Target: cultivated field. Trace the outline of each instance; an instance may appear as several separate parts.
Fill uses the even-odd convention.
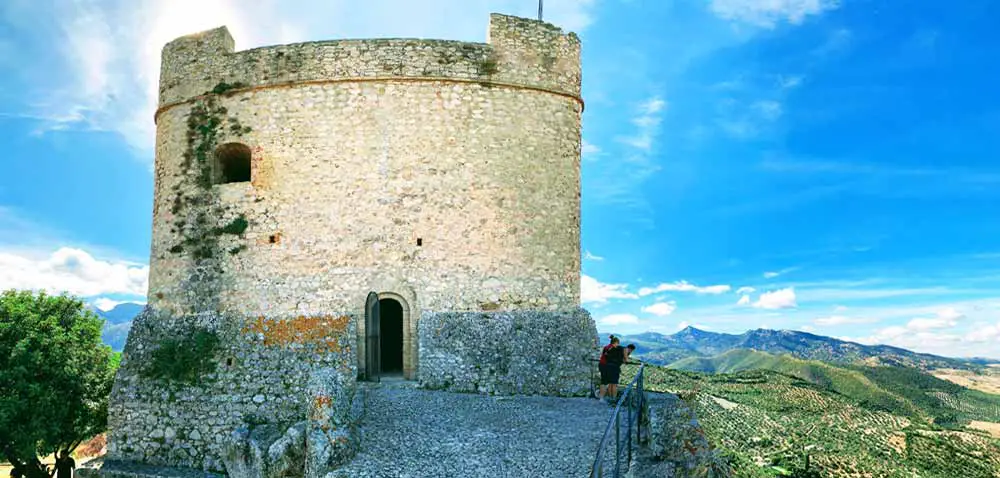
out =
[[[931,372],[935,377],[955,383],[964,387],[988,393],[996,394],[1000,395],[1000,368],[992,367],[982,374],[970,371],[950,369],[939,369]]]
[[[847,368],[845,372],[857,371],[870,381],[858,380],[856,375],[826,371],[814,383],[791,375],[762,370],[713,375],[647,366],[646,387],[651,390],[676,393],[693,406],[710,442],[728,456],[740,477],[755,478],[789,476],[804,471],[808,454],[809,470],[831,478],[851,477],[1000,478],[1000,440],[980,431],[994,424],[978,418],[996,416],[995,402],[1000,396],[979,396],[980,392],[944,393],[940,390],[915,390],[902,387],[898,383],[919,383],[908,369],[900,371],[900,379],[893,378],[893,369],[882,368],[872,371]],[[623,384],[634,374],[635,366],[625,366],[622,375]],[[930,386],[936,384],[930,376]]]

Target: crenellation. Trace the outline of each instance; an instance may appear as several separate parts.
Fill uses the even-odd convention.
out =
[[[488,43],[416,39],[356,39],[309,42],[257,48],[234,52],[232,38],[225,27],[179,38],[164,48],[159,105],[161,109],[192,100],[222,84],[233,90],[285,87],[309,83],[355,82],[364,80],[459,81],[547,90],[576,98],[580,104],[580,51],[578,38],[545,23],[494,14],[491,18]]]

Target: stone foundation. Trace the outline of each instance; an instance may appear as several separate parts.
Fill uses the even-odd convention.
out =
[[[325,426],[333,429],[346,422],[343,410],[349,410],[354,397],[357,368],[354,347],[357,317],[346,315],[308,317],[254,318],[208,314],[180,317],[167,316],[148,307],[134,322],[110,399],[108,461],[225,472],[224,450],[236,430],[272,424],[284,431],[294,424],[313,419],[338,421]],[[200,383],[192,384],[148,377],[143,372],[151,363],[154,352],[166,337],[179,336],[197,326],[212,331],[220,341],[208,360],[215,364],[215,370],[200,377]]]
[[[572,396],[585,396],[590,393],[592,369],[589,362],[595,346],[596,326],[588,311],[581,309],[561,312],[533,311],[478,312],[451,312],[423,313],[418,327],[419,343],[419,381],[422,387],[441,390],[506,395],[514,394]]]

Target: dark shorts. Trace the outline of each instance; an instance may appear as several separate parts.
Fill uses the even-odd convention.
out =
[[[603,365],[599,365],[599,368],[601,376],[601,385],[618,384],[620,373],[620,364],[607,363]]]

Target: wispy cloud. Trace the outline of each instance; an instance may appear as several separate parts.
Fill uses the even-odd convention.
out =
[[[588,250],[586,250],[584,256],[584,260],[597,261],[603,261],[605,257],[595,255],[593,254]]]
[[[626,324],[638,324],[640,319],[636,316],[631,314],[613,314],[603,317],[597,321],[601,324],[615,326]]]
[[[710,9],[717,15],[724,19],[740,21],[765,28],[775,28],[780,21],[795,24],[801,24],[806,17],[820,14],[826,11],[837,8],[840,3],[836,0],[712,0]]]
[[[731,286],[727,285],[697,286],[686,281],[680,281],[671,283],[662,283],[654,287],[644,287],[639,289],[638,296],[646,296],[657,293],[669,291],[684,292],[694,292],[700,294],[710,294],[715,295],[724,293],[731,290]]]
[[[805,75],[782,75],[778,77],[778,85],[783,89],[790,89],[795,88],[801,85],[805,78]]]
[[[637,105],[638,113],[631,121],[635,126],[635,131],[633,135],[629,136],[623,136],[616,138],[621,142],[643,152],[647,153],[652,149],[655,138],[659,131],[659,126],[661,122],[661,112],[666,106],[666,102],[662,100],[659,96],[654,96]]]
[[[799,267],[791,267],[776,271],[768,271],[763,273],[763,277],[767,279],[775,278],[788,273],[795,271],[799,269]]]
[[[638,299],[637,295],[627,291],[628,284],[609,284],[603,283],[592,277],[585,275],[581,275],[581,302],[584,304],[602,304],[606,303],[611,299]]]
[[[984,185],[989,184],[1000,184],[1000,171],[995,172],[974,170],[966,170],[958,168],[921,168],[890,166],[881,164],[846,161],[814,160],[795,160],[771,158],[765,160],[760,163],[762,169],[775,172],[821,175],[829,175],[834,174],[848,176],[878,177],[888,179],[924,179],[937,181],[946,180],[964,184]]]
[[[865,324],[877,322],[879,319],[872,318],[837,316],[831,316],[816,319],[812,322],[819,326],[834,326],[854,324]]]
[[[595,160],[601,153],[601,148],[594,144],[589,142],[586,140],[582,140],[581,145],[581,153],[582,159],[588,161]]]
[[[666,102],[657,95],[653,95],[634,106],[635,110],[634,116],[630,120],[631,128],[629,133],[615,137],[620,149],[613,152],[607,152],[607,156],[616,158],[614,162],[602,162],[597,172],[597,180],[584,182],[585,195],[604,205],[621,206],[628,210],[628,218],[648,228],[653,226],[652,220],[653,212],[648,200],[641,192],[641,186],[662,168],[653,155]]]

